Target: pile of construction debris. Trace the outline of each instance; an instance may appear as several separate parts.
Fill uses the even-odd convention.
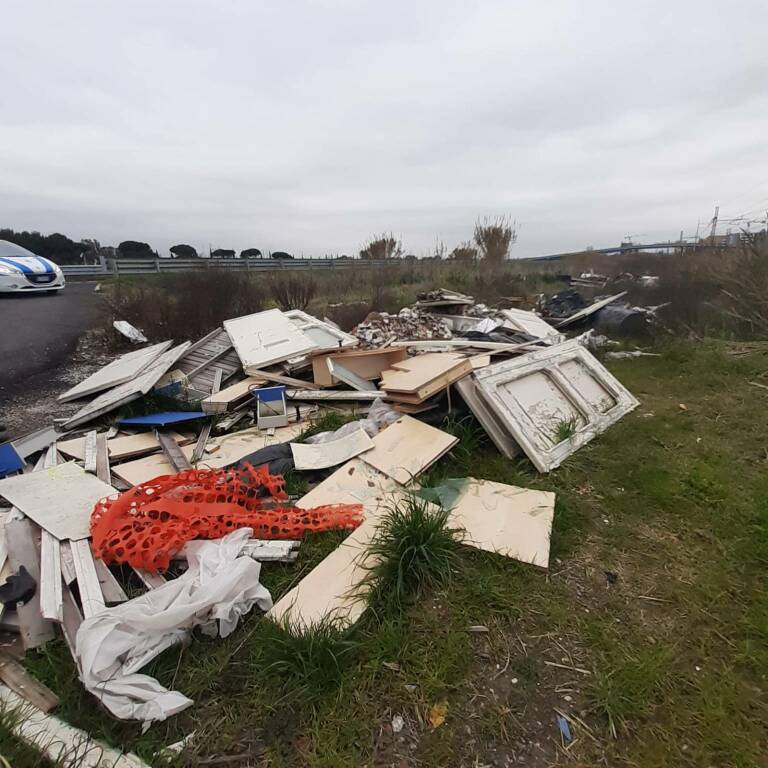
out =
[[[5,699],[17,694],[48,711],[55,703],[55,694],[28,696],[40,687],[9,656],[42,646],[60,631],[71,650],[84,685],[116,716],[148,722],[163,719],[193,703],[137,671],[170,644],[183,640],[195,625],[217,623],[222,636],[234,630],[239,616],[257,606],[272,619],[306,627],[328,618],[351,625],[365,609],[365,595],[357,588],[365,569],[364,552],[386,504],[418,488],[418,477],[456,445],[457,437],[439,428],[447,412],[471,412],[500,452],[510,459],[524,453],[540,473],[552,470],[639,403],[578,339],[566,340],[560,329],[589,316],[622,297],[614,296],[551,323],[533,311],[489,308],[460,293],[432,291],[396,315],[372,314],[351,333],[301,311],[269,310],[229,320],[196,343],[156,342],[121,356],[59,396],[62,401],[78,401],[79,410],[59,423],[0,446],[0,500],[5,500],[0,529],[0,627],[7,632],[0,669]],[[431,491],[451,512],[453,521],[467,532],[466,544],[547,568],[555,494],[462,477]],[[275,603],[258,581],[262,564],[300,560],[302,531],[335,528],[350,530],[349,538]],[[298,500],[287,497],[281,476],[289,471],[306,472],[312,489]],[[319,415],[343,413],[347,422],[339,430],[303,437]],[[41,728],[59,726],[43,716]]]

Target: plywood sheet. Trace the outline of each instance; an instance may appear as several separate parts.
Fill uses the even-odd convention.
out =
[[[374,510],[386,497],[403,488],[397,481],[374,468],[359,458],[354,458],[339,468],[299,500],[296,505],[305,509],[337,503],[361,503],[367,509],[370,504]]]
[[[94,394],[132,380],[171,346],[172,341],[166,341],[154,345],[130,352],[119,357],[59,396],[59,401],[68,401]]]
[[[321,469],[339,465],[373,448],[374,442],[363,429],[360,428],[340,438],[320,443],[290,443],[296,470]]]
[[[546,568],[549,562],[550,539],[554,514],[555,494],[551,492],[527,489],[494,482],[468,478],[451,508],[450,522],[452,526],[465,529],[465,543],[480,549],[501,554],[528,563]]]
[[[157,381],[170,369],[189,346],[189,342],[185,342],[166,351],[147,365],[137,377],[104,392],[82,408],[64,424],[65,428],[70,429],[117,408],[149,392]]]
[[[390,477],[405,485],[410,482],[447,452],[458,442],[458,438],[406,415],[400,418],[373,438],[374,448],[361,456],[364,461]]]
[[[307,353],[316,347],[316,343],[278,309],[273,309],[225,321],[224,326],[231,339],[245,370],[249,374],[254,370]]]
[[[125,435],[107,440],[107,445],[110,461],[120,461],[127,458],[139,456],[160,450],[160,445],[153,431],[131,435]],[[57,447],[60,452],[75,459],[84,460],[84,450],[85,438],[77,438],[57,443]],[[167,433],[180,445],[185,445],[193,441],[194,437],[184,436],[174,432]]]
[[[557,467],[566,458],[637,406],[639,402],[598,360],[576,341],[568,342],[497,363],[475,372],[474,377],[485,402],[496,418],[542,473]]]
[[[115,489],[85,471],[72,461],[24,475],[17,476],[0,481],[0,494],[26,515],[59,539],[80,539],[88,537],[90,516],[97,501],[115,493]]]

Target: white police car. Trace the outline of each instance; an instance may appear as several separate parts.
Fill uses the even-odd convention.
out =
[[[47,259],[36,255],[26,249],[5,240],[0,240],[0,294],[4,293],[47,292],[54,293],[64,288],[65,284],[65,279],[60,267]]]

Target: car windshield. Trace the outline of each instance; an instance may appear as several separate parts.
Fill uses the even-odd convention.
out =
[[[35,254],[22,247],[8,241],[0,240],[0,257],[12,258],[27,257],[35,256]]]

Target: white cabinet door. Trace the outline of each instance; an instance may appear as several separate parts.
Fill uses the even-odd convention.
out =
[[[591,354],[574,340],[521,356],[476,371],[474,375],[478,386],[487,402],[539,471],[546,472],[557,467],[566,458],[637,406],[639,401]]]

